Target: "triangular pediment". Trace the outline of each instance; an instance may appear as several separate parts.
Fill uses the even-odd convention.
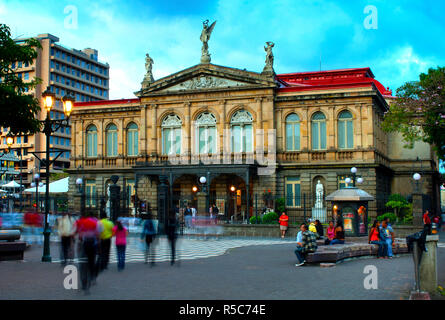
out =
[[[224,90],[236,88],[249,88],[256,87],[260,88],[277,86],[273,77],[258,73],[248,71],[209,64],[200,64],[155,81],[135,94],[140,97],[152,94],[172,93],[207,90]]]

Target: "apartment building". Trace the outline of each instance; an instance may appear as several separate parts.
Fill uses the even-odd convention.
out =
[[[88,48],[81,50],[71,49],[59,44],[59,38],[50,34],[41,34],[34,38],[39,40],[42,46],[32,64],[26,64],[19,62],[13,63],[12,68],[24,81],[31,81],[36,77],[41,79],[42,83],[28,92],[41,101],[42,111],[38,113],[38,118],[43,121],[46,117],[46,113],[41,96],[47,88],[56,95],[57,100],[50,114],[51,119],[63,119],[64,115],[62,103],[59,99],[68,94],[72,94],[77,102],[89,102],[109,99],[109,64],[98,61],[98,50]],[[40,161],[31,153],[46,151],[46,140],[43,132],[32,135],[14,136],[14,143],[11,148],[19,158],[22,154],[22,161],[17,163],[18,169],[22,168],[22,182],[27,187],[32,181],[33,174],[39,172],[42,179],[45,175],[45,166],[40,167]],[[50,148],[65,150],[57,159],[51,168],[51,172],[59,172],[70,167],[71,145],[71,125],[60,127],[50,138]],[[1,128],[0,145],[0,153],[7,150],[6,139],[8,128]],[[58,152],[50,152],[50,159],[57,157]],[[16,43],[22,43],[27,39],[17,39]],[[16,181],[20,181],[20,176],[16,176]],[[40,153],[39,157],[44,158],[44,154]]]

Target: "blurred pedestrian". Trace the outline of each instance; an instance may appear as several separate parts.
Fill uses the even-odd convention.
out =
[[[99,251],[98,268],[98,273],[106,269],[107,269],[109,261],[111,242],[113,234],[113,229],[114,225],[112,221],[110,221],[104,210],[101,214],[101,218],[100,222],[101,228],[99,247],[98,246]]]
[[[177,236],[177,222],[175,218],[174,212],[170,212],[169,218],[168,218],[166,226],[166,232],[168,240],[170,244],[171,250],[171,264],[172,266],[175,262],[175,251]]]
[[[144,218],[145,219],[141,235],[141,241],[145,241],[145,264],[147,264],[150,253],[150,248],[151,250],[151,265],[154,265],[155,261],[155,249],[153,246],[153,241],[155,240],[156,232],[153,219],[152,218],[151,214],[147,214]]]
[[[68,213],[69,212],[64,212],[61,216],[57,218],[56,222],[56,226],[59,236],[61,240],[61,249],[62,257],[61,261],[62,265],[66,265],[68,260],[74,257],[71,257],[72,247],[74,243],[74,239],[75,229],[74,225],[75,221]]]
[[[91,284],[95,284],[97,274],[96,261],[97,246],[98,244],[100,232],[98,226],[98,221],[92,214],[88,215],[83,214],[75,223],[76,233],[78,235],[79,241],[80,272],[81,276],[82,288],[88,294]]]
[[[192,221],[192,211],[189,205],[188,204],[184,212],[185,222],[185,224],[187,228],[191,228],[192,226],[191,219]]]
[[[289,218],[284,211],[283,211],[279,219],[280,228],[281,234],[281,238],[284,239],[286,232],[288,228],[288,224]]]
[[[116,246],[118,261],[118,271],[122,271],[125,267],[125,254],[128,231],[123,225],[121,221],[119,220],[118,220],[112,230],[114,234],[112,235],[116,237]]]

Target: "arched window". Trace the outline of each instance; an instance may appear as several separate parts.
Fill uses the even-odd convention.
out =
[[[161,125],[162,129],[162,154],[181,154],[181,132],[182,122],[178,115],[171,114],[166,116],[163,121]]]
[[[197,136],[196,143],[197,149],[199,154],[216,153],[217,149],[217,141],[216,120],[215,116],[211,113],[205,112],[199,115],[196,121],[196,138]]]
[[[86,151],[87,157],[97,157],[97,130],[96,126],[92,125],[91,125],[87,128],[86,133]]]
[[[253,117],[249,112],[245,110],[239,110],[232,115],[231,122],[232,152],[253,152],[253,125],[252,127]]]
[[[134,123],[132,123],[127,126],[127,155],[130,156],[134,156],[138,155],[138,126]]]
[[[286,150],[289,151],[296,151],[300,150],[300,120],[297,114],[293,113],[286,117]]]
[[[341,149],[352,149],[353,147],[353,119],[352,115],[349,111],[345,110],[340,113],[338,119],[338,147]]]
[[[106,129],[106,147],[107,155],[108,157],[112,157],[117,156],[117,126],[114,124],[109,124]]]
[[[312,117],[311,123],[312,131],[312,149],[315,150],[325,150],[326,148],[326,141],[327,137],[326,132],[326,119],[325,115],[321,112],[316,112]]]

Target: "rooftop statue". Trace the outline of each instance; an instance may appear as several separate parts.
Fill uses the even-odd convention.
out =
[[[208,27],[209,20],[205,20],[203,23],[203,29],[200,38],[203,44],[202,46],[202,50],[201,63],[210,63],[210,55],[208,51],[208,42],[215,25],[216,21],[215,21],[209,26]]]
[[[269,41],[267,42],[266,43],[267,47],[264,47],[264,48],[266,52],[266,57],[265,64],[266,64],[263,70],[263,73],[274,73],[273,66],[274,58],[272,50],[273,46],[274,48],[274,43]]]
[[[142,84],[142,88],[147,88],[150,84],[150,83],[154,82],[154,80],[152,72],[152,66],[154,62],[152,58],[150,57],[148,53],[146,55],[145,61],[145,65],[146,73],[143,80]]]

